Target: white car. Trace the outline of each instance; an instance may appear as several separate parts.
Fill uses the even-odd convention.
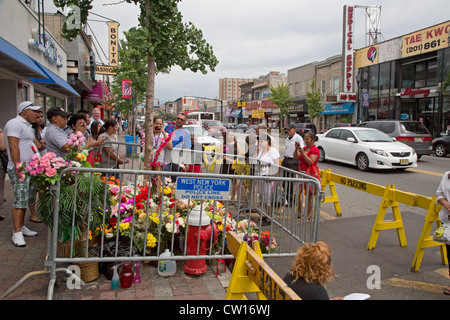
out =
[[[219,146],[220,146],[221,142],[217,139],[211,136],[211,134],[205,129],[202,126],[198,125],[184,125],[183,128],[189,131],[189,132],[192,136],[192,133],[196,133],[198,137],[198,142],[206,146],[212,145]]]
[[[412,167],[417,167],[417,155],[413,149],[405,144],[397,141],[383,132],[376,129],[362,127],[332,128],[324,134],[317,134],[318,140],[315,144],[320,151],[320,156],[319,161],[330,160],[355,165],[364,172],[370,168],[379,169],[404,169]]]

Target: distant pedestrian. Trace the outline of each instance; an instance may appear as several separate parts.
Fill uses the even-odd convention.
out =
[[[99,108],[94,108],[92,111],[91,123],[87,127],[90,132],[91,126],[93,121],[97,121],[101,123],[103,126],[104,122],[101,118],[101,112]]]
[[[443,206],[439,213],[440,221],[441,219],[442,224],[450,224],[450,171],[446,171],[444,175],[438,188],[436,192],[437,202]],[[446,244],[447,258],[449,265],[449,276],[450,274],[450,245]],[[450,296],[450,286],[443,289],[443,293]]]
[[[35,145],[36,145],[38,149],[40,154],[42,155],[46,153],[46,144],[44,138],[44,136],[46,129],[44,122],[44,115],[42,110],[37,110],[37,115],[36,122],[32,125],[35,133]]]
[[[18,247],[24,247],[26,244],[24,236],[36,236],[37,232],[29,230],[24,224],[25,215],[27,207],[35,214],[35,207],[36,187],[29,176],[23,181],[19,181],[16,165],[19,162],[29,162],[33,153],[32,147],[35,140],[34,130],[32,128],[32,124],[36,122],[37,112],[42,108],[29,101],[24,101],[18,105],[18,113],[17,117],[8,121],[4,129],[5,141],[6,149],[8,153],[8,160],[7,171],[13,189],[14,199],[12,212],[13,228],[12,243]]]

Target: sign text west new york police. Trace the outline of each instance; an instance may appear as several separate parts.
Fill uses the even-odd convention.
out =
[[[189,178],[177,177],[176,193],[175,194],[177,199],[220,200],[228,200],[229,193],[230,187],[230,179],[219,179],[197,178]]]

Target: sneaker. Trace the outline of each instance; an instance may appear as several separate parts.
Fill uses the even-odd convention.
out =
[[[13,244],[18,247],[25,247],[26,245],[26,241],[25,243],[24,237],[22,232],[16,232],[18,233],[13,233],[12,240]]]
[[[24,236],[33,237],[31,236],[36,236],[37,234],[37,232],[29,230],[26,226],[24,226],[21,228],[21,232],[22,232]]]

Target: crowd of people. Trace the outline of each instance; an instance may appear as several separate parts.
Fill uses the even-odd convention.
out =
[[[26,246],[25,237],[37,236],[37,232],[30,230],[25,224],[25,217],[27,208],[30,212],[29,221],[35,223],[42,223],[37,214],[35,205],[36,195],[36,186],[30,179],[20,180],[18,174],[16,166],[17,162],[29,162],[35,151],[34,146],[41,155],[51,151],[58,157],[64,158],[70,151],[69,137],[75,133],[81,132],[85,139],[80,148],[88,148],[90,152],[87,160],[93,165],[94,150],[99,153],[99,167],[104,168],[113,168],[126,161],[118,149],[118,144],[110,143],[117,140],[118,125],[117,121],[111,118],[104,122],[101,118],[99,109],[94,107],[91,118],[88,111],[82,110],[73,114],[67,112],[57,107],[49,108],[44,116],[43,107],[34,105],[31,101],[24,101],[18,105],[16,117],[8,121],[3,129],[0,129],[0,153],[2,157],[0,175],[0,211],[4,206],[4,188],[6,173],[10,180],[14,195],[12,214],[13,228],[12,241],[15,246],[20,247]],[[47,117],[47,126],[44,125],[44,117]],[[4,220],[4,216],[0,216],[0,220]]]

